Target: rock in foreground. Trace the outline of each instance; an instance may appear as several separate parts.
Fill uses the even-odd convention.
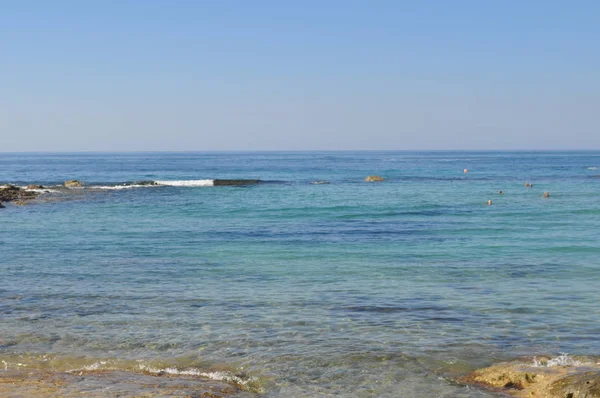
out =
[[[501,390],[517,397],[564,398],[600,398],[600,364],[592,362],[579,362],[565,356],[558,357],[571,360],[571,364],[555,364],[550,360],[545,359],[530,364],[519,362],[502,363],[477,370],[461,380],[467,384],[473,384]]]

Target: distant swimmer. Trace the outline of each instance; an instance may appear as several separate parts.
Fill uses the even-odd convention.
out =
[[[464,171],[464,173],[468,173],[468,169],[465,168]]]
[[[543,196],[547,198],[548,197],[550,196],[549,192],[544,192]]]
[[[527,187],[531,186],[530,185],[529,182],[526,182],[524,186]]]
[[[501,196],[503,193],[503,191],[501,190],[498,192]]]
[[[533,184],[529,184],[529,187],[532,188],[533,186]]]
[[[488,200],[487,204],[490,205],[492,205],[492,200]]]

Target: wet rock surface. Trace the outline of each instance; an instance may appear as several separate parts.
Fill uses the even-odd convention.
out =
[[[564,398],[600,398],[600,363],[592,361],[588,362],[572,361],[566,364],[554,364],[545,357],[535,363],[517,362],[501,363],[475,371],[460,380],[464,383],[501,391],[517,397]]]
[[[215,187],[216,186],[235,186],[252,185],[260,183],[260,180],[254,179],[215,179],[213,183]]]
[[[367,176],[365,179],[366,182],[380,182],[384,181],[384,178],[376,175],[369,175],[371,176]]]
[[[5,202],[13,202],[17,204],[21,204],[28,200],[35,199],[39,194],[39,192],[31,191],[15,186],[11,185],[7,185],[0,188],[0,203]]]
[[[73,188],[74,187],[83,187],[84,184],[81,181],[77,180],[66,180],[64,184],[65,187]]]

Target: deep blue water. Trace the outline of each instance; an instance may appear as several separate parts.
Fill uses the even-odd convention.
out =
[[[80,365],[108,361],[174,361],[186,369],[215,363],[256,376],[267,396],[429,396],[470,397],[494,396],[449,382],[449,378],[490,363],[520,356],[572,354],[597,356],[600,351],[600,293],[600,152],[302,152],[288,153],[0,154],[0,183],[56,185],[73,178],[86,182],[86,188],[57,201],[0,209],[0,359],[30,358],[33,364],[46,354]],[[266,183],[244,187],[157,186],[125,189],[97,189],[141,180],[186,181],[215,179],[260,179]],[[362,180],[373,173],[387,179],[382,183],[368,183]]]

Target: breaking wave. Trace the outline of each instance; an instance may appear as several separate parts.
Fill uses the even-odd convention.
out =
[[[225,186],[243,186],[257,184],[262,181],[255,179],[200,179],[198,180],[166,180],[146,181],[127,183],[122,183],[111,185],[93,185],[88,187],[89,189],[110,190],[119,190],[136,188],[159,187],[202,187]]]
[[[0,370],[9,371],[43,371],[62,372],[72,374],[79,374],[110,371],[119,372],[126,372],[130,374],[145,374],[155,376],[161,376],[203,378],[226,383],[247,392],[261,393],[265,392],[262,377],[246,373],[243,369],[224,364],[211,363],[186,357],[157,360],[144,360],[109,358],[104,359],[72,356],[61,356],[53,354],[14,354],[0,356]]]
[[[185,187],[201,187],[214,186],[215,180],[211,179],[205,179],[201,180],[160,180],[154,181],[154,185],[164,186]]]
[[[584,364],[584,362],[578,360],[570,356],[566,353],[561,353],[560,355],[554,358],[548,359],[545,358],[539,359],[536,357],[534,357],[533,362],[533,366],[538,367],[545,367],[568,366],[579,366]]]

